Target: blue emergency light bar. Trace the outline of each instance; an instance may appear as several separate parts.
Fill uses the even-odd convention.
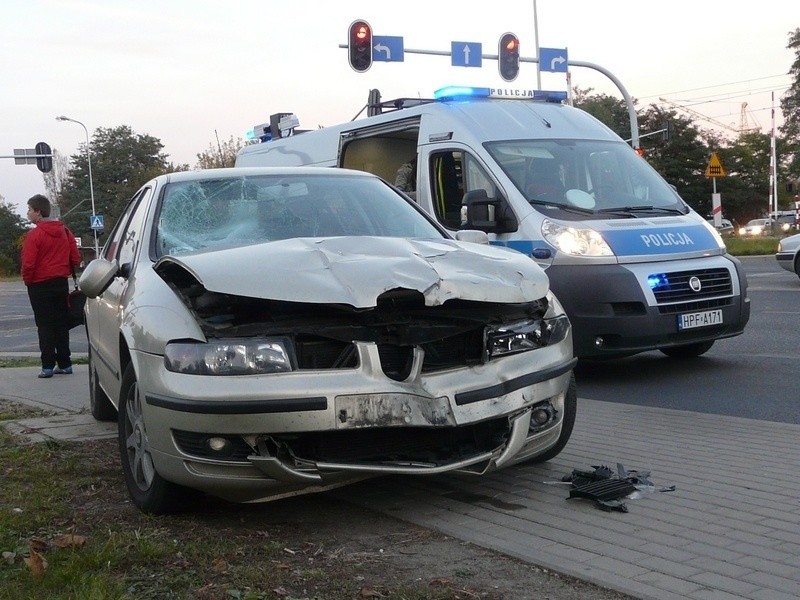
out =
[[[434,92],[434,99],[442,101],[475,98],[500,98],[525,99],[548,102],[561,103],[567,100],[567,91],[551,91],[527,89],[497,88],[462,86],[447,86]]]

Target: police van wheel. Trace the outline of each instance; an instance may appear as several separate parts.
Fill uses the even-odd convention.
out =
[[[715,341],[702,342],[660,349],[662,353],[672,358],[693,358],[701,355],[708,351],[713,345]]]

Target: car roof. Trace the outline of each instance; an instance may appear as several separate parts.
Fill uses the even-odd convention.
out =
[[[353,176],[362,177],[366,179],[378,179],[375,175],[361,171],[346,169],[334,169],[327,167],[231,167],[233,168],[202,169],[169,173],[153,179],[162,183],[172,183],[213,179],[236,178],[244,176],[277,175],[290,175],[340,177]]]

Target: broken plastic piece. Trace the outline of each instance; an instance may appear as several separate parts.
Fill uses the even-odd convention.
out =
[[[594,471],[588,471],[576,469],[569,475],[563,477],[561,481],[572,483],[568,499],[575,498],[583,498],[595,501],[596,505],[603,510],[612,511],[628,512],[627,506],[621,500],[639,498],[656,490],[655,486],[650,480],[650,471],[626,470],[621,462],[616,464],[616,471],[607,466],[593,466]],[[675,491],[675,485],[659,489],[658,491]]]

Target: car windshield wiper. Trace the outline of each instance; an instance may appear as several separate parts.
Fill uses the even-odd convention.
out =
[[[677,214],[682,215],[686,214],[678,208],[657,207],[650,205],[640,205],[638,206],[628,206],[600,209],[596,212],[600,213],[623,214],[632,216],[636,213],[643,212],[657,212],[669,214]]]
[[[579,207],[574,205],[555,202],[534,199],[530,199],[527,201],[531,204],[560,209],[569,212],[581,214],[595,214],[595,210]]]

